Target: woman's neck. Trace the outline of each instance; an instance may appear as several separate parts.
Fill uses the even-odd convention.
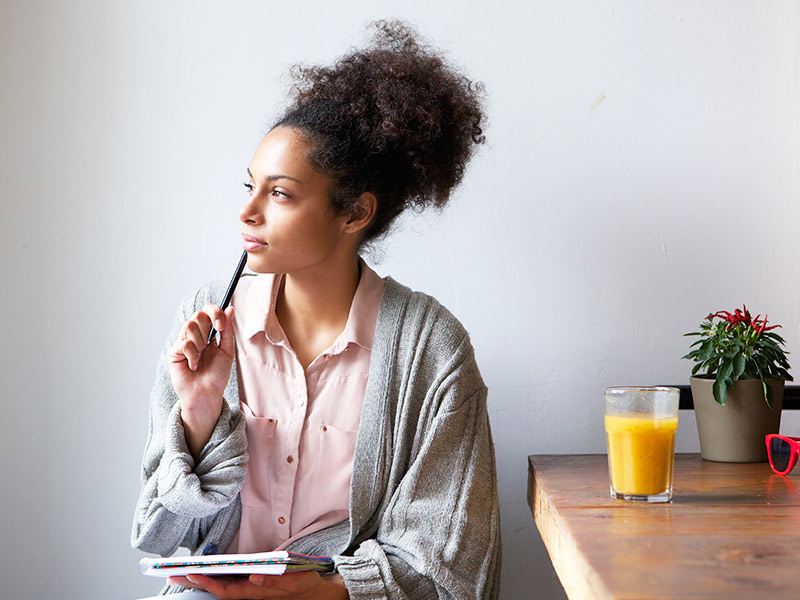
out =
[[[345,261],[339,268],[319,270],[313,273],[285,274],[276,302],[276,315],[304,369],[320,354],[331,345],[346,326],[352,301],[360,279],[360,263],[357,256],[351,261]]]

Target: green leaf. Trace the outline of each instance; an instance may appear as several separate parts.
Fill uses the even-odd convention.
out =
[[[712,388],[713,395],[718,404],[724,406],[725,404],[726,389],[722,380],[718,376],[713,383]]]
[[[746,364],[746,356],[742,353],[738,353],[734,358],[733,380],[738,380],[744,372]]]
[[[770,409],[774,410],[773,403],[773,396],[772,389],[762,378],[762,385],[764,392],[765,399],[767,404]]]
[[[730,378],[733,372],[733,363],[730,361],[726,361],[721,365],[718,377],[718,379],[723,380]]]
[[[781,344],[785,344],[785,340],[778,334],[771,331],[763,334],[763,336],[769,339],[774,340],[779,343]]]

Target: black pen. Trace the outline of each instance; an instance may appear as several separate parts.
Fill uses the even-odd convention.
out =
[[[224,311],[229,305],[236,287],[247,262],[247,251],[244,251],[240,259],[235,272],[230,282],[220,307]],[[217,332],[213,325],[208,338],[208,344],[215,338]]]

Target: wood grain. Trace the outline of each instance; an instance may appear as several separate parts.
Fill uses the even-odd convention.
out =
[[[775,476],[766,463],[733,464],[703,461],[699,455],[676,455],[673,501],[668,504],[637,504],[610,499],[606,455],[538,455],[529,457],[528,503],[563,587],[570,599],[640,599],[759,598],[800,599],[800,484],[793,473],[786,477]]]

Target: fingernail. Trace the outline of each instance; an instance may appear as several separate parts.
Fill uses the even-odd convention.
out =
[[[222,321],[221,319],[217,319],[215,322],[215,327],[217,330],[221,330],[223,325]]]

